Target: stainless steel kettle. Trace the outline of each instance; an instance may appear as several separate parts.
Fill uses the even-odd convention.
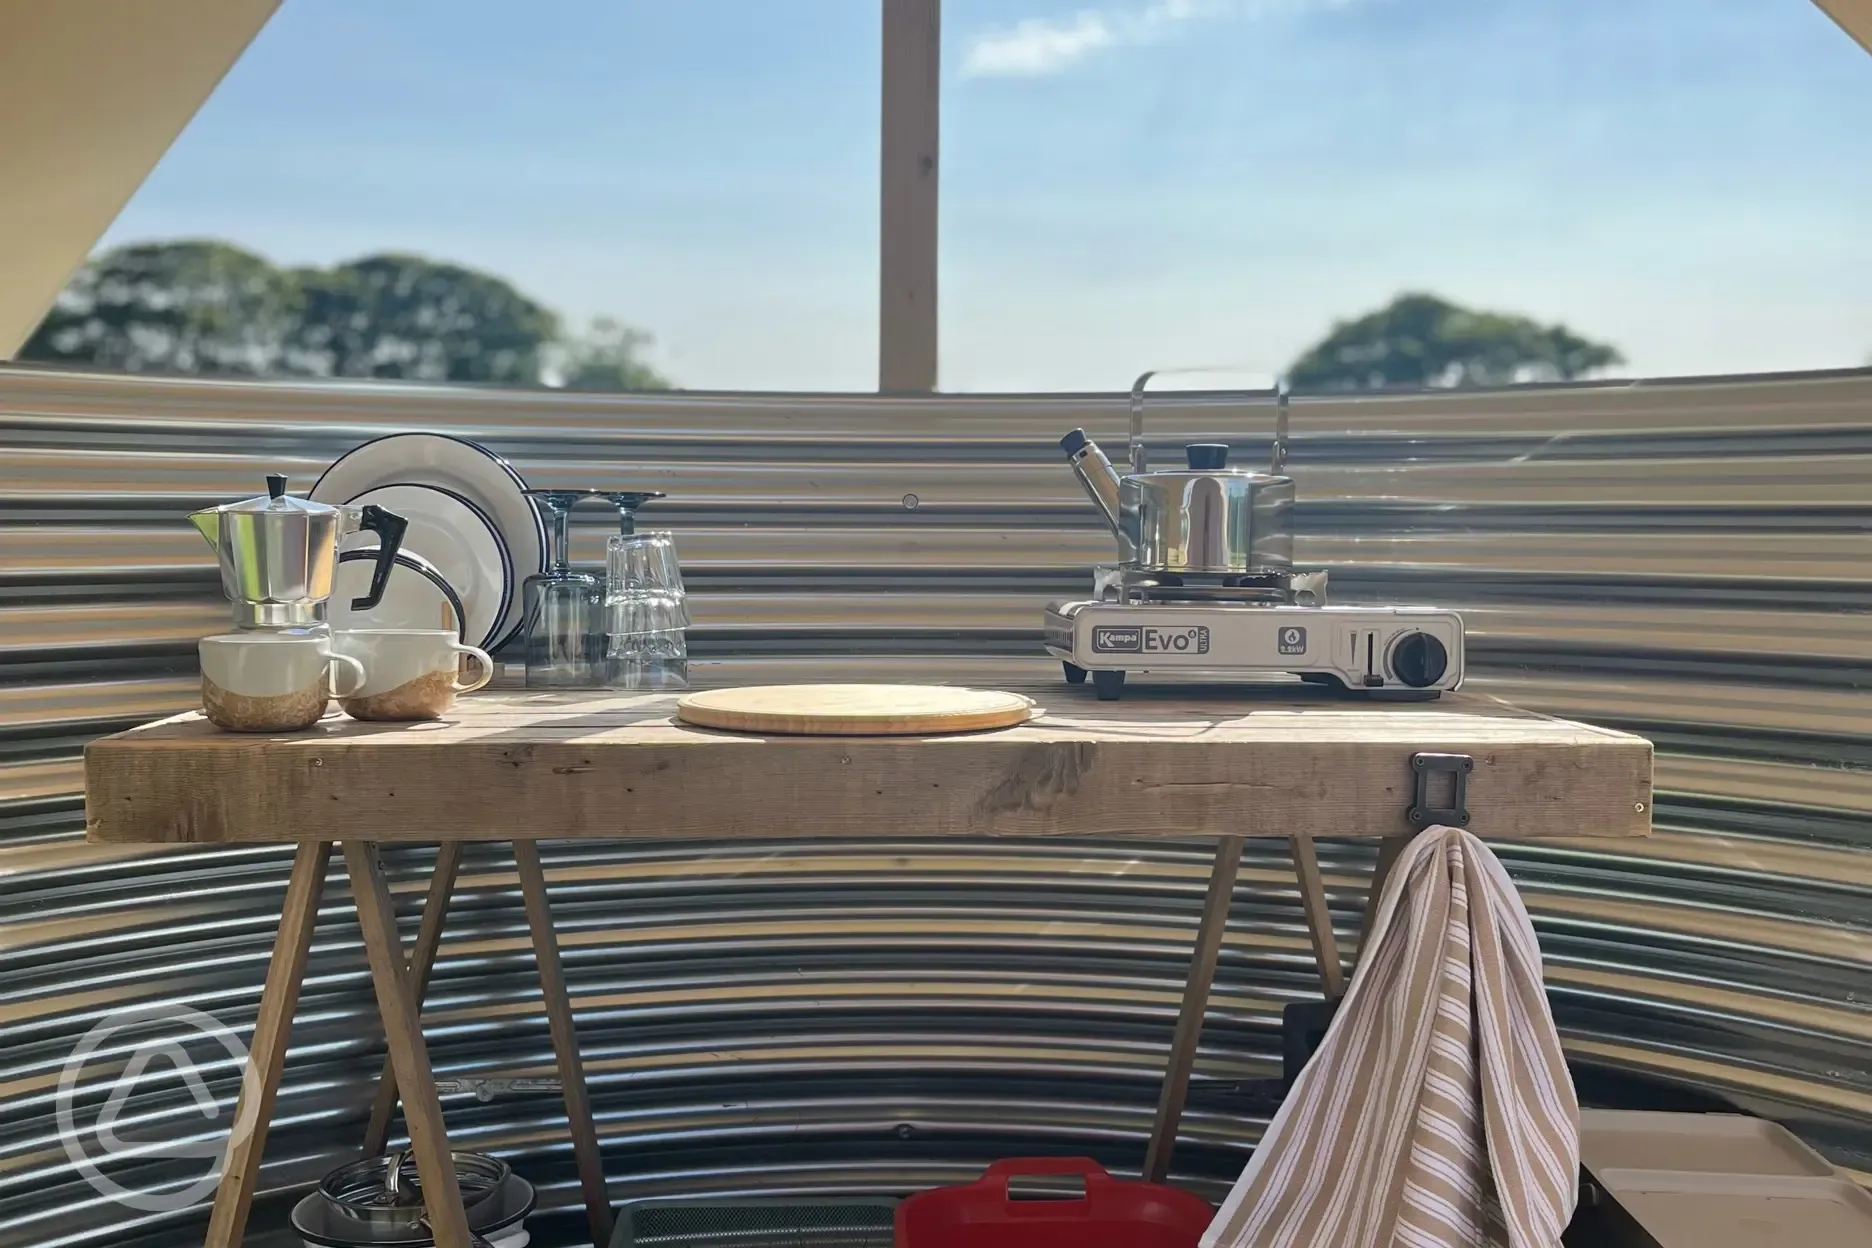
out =
[[[1076,474],[1117,538],[1121,566],[1139,571],[1168,574],[1250,575],[1289,571],[1292,561],[1291,515],[1295,496],[1294,480],[1285,474],[1288,396],[1285,384],[1277,386],[1276,434],[1269,472],[1227,467],[1228,446],[1204,443],[1185,446],[1186,468],[1151,473],[1143,440],[1143,393],[1154,372],[1145,372],[1131,391],[1130,472],[1121,476],[1097,444],[1078,428],[1059,440]]]
[[[324,625],[338,562],[340,538],[365,529],[378,533],[380,541],[368,593],[352,602],[353,610],[367,610],[380,602],[408,523],[405,519],[375,505],[337,507],[287,496],[285,475],[268,474],[268,495],[194,512],[188,517],[218,554],[223,590],[232,605],[234,625],[250,629],[285,629]]]

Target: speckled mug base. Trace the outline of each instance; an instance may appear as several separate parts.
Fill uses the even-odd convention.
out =
[[[219,728],[233,732],[270,732],[297,731],[310,727],[322,717],[330,700],[327,678],[322,673],[314,686],[280,695],[254,696],[238,694],[223,688],[204,675],[201,682],[202,707],[208,719]]]
[[[340,707],[353,718],[374,721],[411,721],[436,719],[447,712],[453,705],[457,672],[451,669],[430,673],[378,694],[340,699]]]

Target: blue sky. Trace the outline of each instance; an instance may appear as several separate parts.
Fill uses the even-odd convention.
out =
[[[1146,366],[1230,364],[1243,381],[1264,379],[1331,326],[1408,288],[1556,320],[1621,347],[1635,376],[1844,366],[1872,357],[1872,61],[1804,0],[947,0],[944,22],[942,382],[949,389],[1117,389]],[[213,234],[290,263],[328,262],[379,249],[414,250],[494,270],[576,320],[610,312],[655,333],[657,362],[684,385],[730,388],[867,389],[876,384],[877,0],[289,0],[121,215],[104,242]]]

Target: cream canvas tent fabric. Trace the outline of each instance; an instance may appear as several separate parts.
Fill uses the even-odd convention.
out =
[[[1577,1197],[1578,1107],[1544,991],[1538,944],[1525,908],[1499,861],[1476,837],[1459,829],[1437,826],[1418,835],[1401,856],[1386,885],[1367,949],[1324,1042],[1302,1074],[1202,1241],[1203,1248],[1463,1248],[1473,1245],[1542,1248],[1558,1245]]]

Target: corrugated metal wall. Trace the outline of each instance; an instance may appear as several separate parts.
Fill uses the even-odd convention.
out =
[[[588,397],[452,390],[161,381],[0,369],[0,1244],[199,1243],[203,1214],[137,1215],[102,1201],[73,1170],[55,1134],[59,1068],[92,1022],[127,1003],[185,1000],[244,1030],[251,1025],[290,856],[273,848],[131,853],[82,845],[79,751],[89,737],[193,704],[193,640],[222,623],[211,559],[180,513],[258,491],[263,470],[286,470],[302,488],[349,445],[391,428],[442,428],[486,440],[539,485],[629,484],[663,489],[699,611],[696,652],[750,665],[989,680],[1035,652],[1039,605],[1079,590],[1109,542],[1053,446],[1067,427],[1121,437],[1121,398]],[[1639,845],[1504,848],[1540,925],[1556,1012],[1592,1097],[1713,1096],[1782,1119],[1841,1162],[1872,1166],[1872,828],[1872,588],[1872,373],[1301,402],[1294,409],[1302,559],[1331,566],[1336,598],[1400,598],[1462,608],[1470,625],[1473,693],[1644,733],[1659,743],[1657,836]],[[966,1175],[992,1155],[1072,1149],[1137,1166],[1206,874],[1202,844],[932,844],[906,826],[895,843],[550,844],[546,856],[614,1194],[896,1189]],[[1212,1193],[1234,1176],[1262,1124],[1233,1083],[1278,1072],[1278,1008],[1316,988],[1282,847],[1250,842],[1176,1171]],[[343,881],[332,879],[265,1169],[267,1185],[304,1184],[356,1146],[382,1052]],[[550,1061],[510,858],[488,846],[471,850],[426,1016],[441,1074],[549,1074]],[[554,1096],[449,1101],[458,1145],[506,1153],[566,1211],[578,1205]],[[1166,397],[1151,432],[1161,445],[1199,437],[1265,455],[1267,406],[1256,395]],[[1354,938],[1369,849],[1322,846],[1341,937]],[[392,856],[412,926],[429,853],[399,849]],[[204,1163],[146,1160],[111,1171],[126,1182],[199,1174]],[[582,1218],[548,1218],[548,1241],[576,1240]],[[605,529],[594,513],[579,555],[596,560]],[[224,1063],[210,1085],[231,1100],[237,1073]],[[274,1204],[256,1211],[256,1232],[284,1220]]]

